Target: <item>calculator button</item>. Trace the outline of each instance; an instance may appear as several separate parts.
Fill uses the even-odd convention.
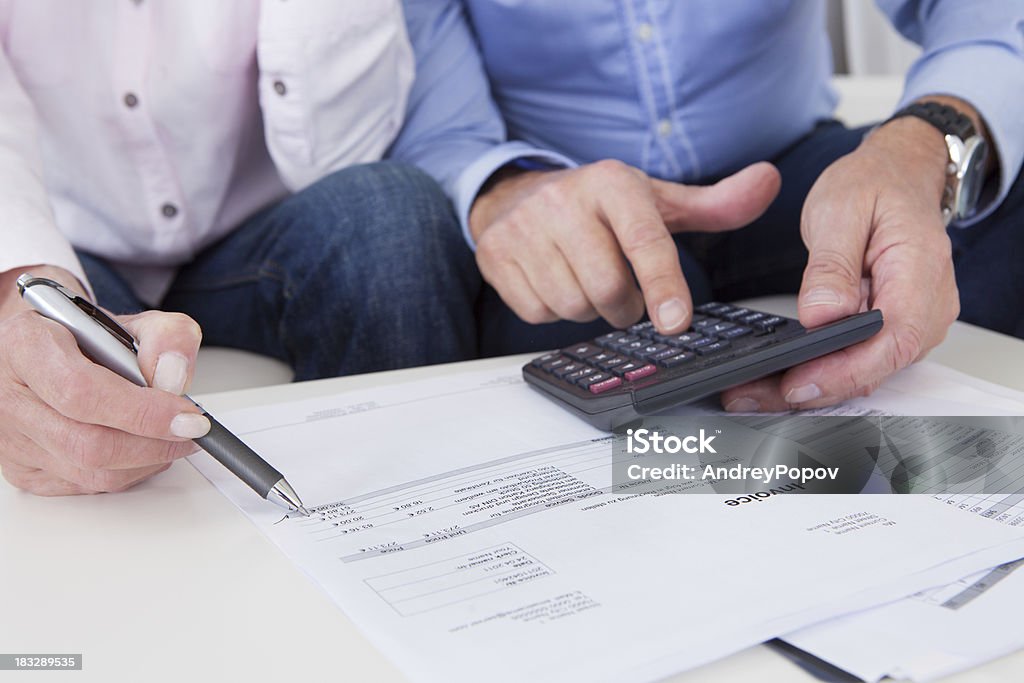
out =
[[[594,371],[588,375],[576,380],[575,383],[582,388],[588,388],[592,384],[607,380],[607,379],[611,378],[611,374]]]
[[[663,350],[648,356],[648,360],[657,362],[663,359],[675,356],[680,353],[679,349],[668,347]]]
[[[553,375],[561,379],[565,378],[570,374],[579,370],[585,367],[582,363],[576,362],[569,362],[551,371]]]
[[[714,343],[701,347],[696,352],[703,356],[708,355],[722,351],[730,347],[730,343],[726,340],[721,340]]]
[[[721,318],[730,321],[736,321],[751,313],[750,309],[744,308],[737,308],[720,315]]]
[[[641,340],[620,346],[620,352],[633,356],[638,356],[643,349],[649,345],[646,340]]]
[[[591,365],[598,365],[603,362],[611,359],[615,357],[615,353],[602,350],[600,353],[590,356],[586,360],[586,362]]]
[[[699,337],[684,344],[682,347],[689,351],[694,351],[696,350],[714,343],[714,339],[706,337]]]
[[[535,359],[531,363],[532,366],[538,368],[542,367],[545,363],[556,359],[559,357],[559,352],[546,354]]]
[[[598,361],[594,361],[595,356],[590,359],[593,362],[602,370],[606,371],[610,371],[614,368],[630,361],[629,359],[622,356],[613,356],[606,360]]]
[[[655,332],[653,322],[649,321],[645,321],[633,325],[627,328],[628,333],[645,337]]]
[[[728,310],[732,308],[726,304],[718,302],[709,302],[699,306],[695,309],[700,313],[706,314],[717,315],[718,311],[722,309]]]
[[[571,359],[563,356],[558,356],[553,360],[547,361],[540,367],[547,372],[552,372],[571,362]]]
[[[588,388],[594,394],[599,394],[617,387],[622,384],[622,380],[618,377],[610,377],[610,378],[590,384]]]
[[[626,332],[619,330],[597,337],[594,341],[595,343],[601,346],[606,346],[626,335]]]
[[[693,324],[692,327],[695,331],[702,331],[706,328],[717,324],[721,322],[718,318],[712,317],[707,317]]]
[[[656,344],[649,344],[645,346],[639,351],[634,353],[633,355],[641,359],[648,360],[654,355],[670,348],[667,344],[654,343]]]
[[[745,324],[750,324],[763,319],[767,317],[766,314],[759,312],[751,312],[750,314],[742,317],[739,321]]]
[[[706,334],[713,334],[718,335],[736,326],[735,323],[729,322],[723,322],[717,324],[704,327],[702,331]]]
[[[593,344],[585,343],[564,349],[562,353],[578,360],[583,360],[602,352],[601,348]]]
[[[633,381],[650,375],[656,373],[656,366],[651,364],[647,364],[625,373],[625,379],[628,381]]]
[[[636,370],[640,368],[642,364],[637,362],[630,361],[611,368],[611,372],[617,376],[622,377],[628,373]]]
[[[663,359],[658,359],[658,364],[665,368],[673,368],[691,361],[695,358],[695,355],[691,353],[681,352],[681,353],[676,350],[676,354]]]
[[[569,382],[576,383],[598,372],[595,368],[589,367],[582,367],[582,368],[565,376],[564,379]]]
[[[641,341],[641,338],[635,335],[625,335],[606,344],[607,348],[620,352],[629,344],[634,342]]]
[[[741,337],[751,333],[752,331],[749,327],[739,326],[734,326],[734,327],[721,333],[718,335],[720,339],[733,339]]]
[[[755,322],[754,326],[757,331],[762,334],[774,332],[776,327],[780,327],[788,322],[786,319],[778,316],[772,316]]]
[[[673,335],[666,338],[665,342],[674,347],[680,348],[685,347],[686,344],[702,338],[702,334],[691,332],[681,334]]]

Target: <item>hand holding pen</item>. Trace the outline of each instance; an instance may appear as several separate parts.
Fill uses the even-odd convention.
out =
[[[190,439],[205,434],[210,426],[196,406],[180,396],[189,382],[200,342],[198,326],[186,317],[155,312],[117,318],[139,339],[141,368],[147,381],[163,391],[140,389],[85,359],[69,331],[35,313],[21,298],[13,275],[0,283],[0,296],[6,316],[0,322],[0,466],[6,479],[15,486],[40,495],[62,495],[122,491],[167,468],[173,461],[197,450]],[[37,270],[70,285],[76,282],[71,274],[55,269]]]
[[[198,325],[183,315],[155,312],[110,318],[79,295],[52,280],[23,276],[17,282],[27,301],[43,315],[27,311],[0,320],[0,462],[5,478],[16,486],[44,496],[123,490],[167,468],[173,461],[195,451],[194,439],[260,494],[283,506],[304,511],[298,498],[278,473],[183,394],[190,380],[201,337]]]

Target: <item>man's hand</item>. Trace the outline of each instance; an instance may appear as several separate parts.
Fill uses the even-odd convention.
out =
[[[875,337],[849,348],[793,368],[780,377],[768,378],[726,391],[721,400],[728,411],[774,411],[825,406],[873,391],[887,376],[917,360],[942,341],[960,312],[949,239],[940,212],[948,154],[941,134],[928,123],[911,117],[894,120],[871,133],[854,152],[838,160],[819,177],[805,202],[801,222],[802,235],[810,254],[798,300],[800,322],[812,328],[873,307],[883,311],[885,326]],[[963,112],[968,105],[957,101],[955,105]]]
[[[18,272],[0,273],[0,470],[11,485],[42,496],[121,491],[169,467],[173,461],[197,450],[190,440],[209,432],[209,422],[195,405],[181,396],[190,380],[201,337],[199,327],[186,316],[156,312],[118,318],[139,339],[139,362],[146,380],[155,388],[140,388],[83,357],[70,331],[28,309],[19,299],[15,284]],[[82,291],[74,277],[60,269],[32,268],[33,274],[58,280],[67,287]]]
[[[498,181],[473,204],[469,228],[477,244],[477,259],[482,275],[521,319],[534,324],[565,319],[584,323],[601,316],[614,326],[622,328],[639,320],[645,308],[660,332],[668,334],[686,329],[692,315],[692,302],[671,233],[686,231],[720,232],[744,226],[759,216],[777,195],[781,180],[776,169],[768,163],[757,163],[710,187],[693,187],[654,179],[621,162],[607,160],[570,170],[519,173]]]

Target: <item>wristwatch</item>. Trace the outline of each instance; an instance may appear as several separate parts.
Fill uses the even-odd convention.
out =
[[[935,102],[912,103],[896,112],[888,121],[907,116],[914,116],[929,123],[943,133],[949,156],[949,161],[946,171],[946,184],[941,207],[943,218],[947,225],[952,221],[966,219],[976,212],[985,178],[988,146],[983,137],[977,132],[971,119],[953,107]]]

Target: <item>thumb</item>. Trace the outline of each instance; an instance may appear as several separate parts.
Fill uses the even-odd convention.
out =
[[[776,197],[781,186],[781,177],[777,169],[769,162],[758,162],[710,186],[690,186],[656,179],[652,179],[657,205],[666,224],[672,232],[694,231],[713,232],[730,230],[745,226],[760,216]]]
[[[858,230],[829,230],[827,237],[814,235],[815,227],[807,229],[812,238],[808,240],[809,255],[798,298],[798,316],[801,324],[807,327],[816,327],[856,313],[860,310],[863,295],[862,288],[866,240]],[[837,228],[843,226],[832,224]]]
[[[137,338],[139,349],[139,365],[146,380],[152,387],[178,395],[184,394],[191,381],[202,336],[200,326],[193,320],[184,314],[149,311],[136,315],[119,318],[122,323]]]

